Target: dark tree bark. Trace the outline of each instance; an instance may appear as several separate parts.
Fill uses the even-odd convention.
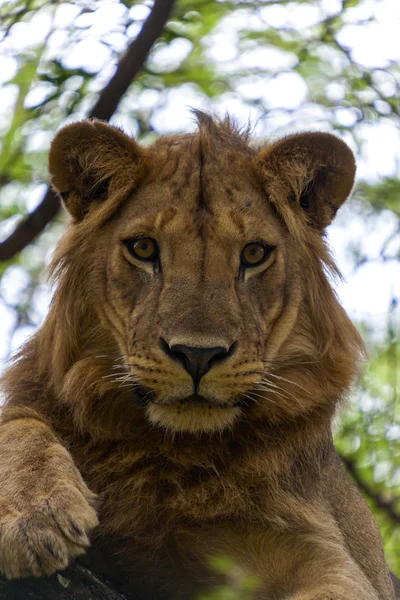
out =
[[[359,489],[366,496],[372,500],[376,506],[378,508],[387,514],[388,517],[392,520],[394,524],[400,525],[400,513],[396,508],[399,503],[399,497],[394,497],[388,500],[381,494],[373,490],[368,483],[364,481],[357,469],[356,462],[350,458],[342,455],[339,455],[348,472],[351,476]]]
[[[29,578],[18,580],[8,581],[0,577],[0,596],[1,600],[127,600],[126,597],[113,589],[112,585],[107,582],[79,563],[75,563],[74,565],[61,573],[45,578]]]
[[[31,578],[13,581],[7,581],[0,577],[0,600],[132,600],[114,590],[111,584],[102,579],[82,565],[77,563],[60,574],[53,575],[52,577],[39,579]],[[400,600],[400,581],[392,574],[393,582],[397,600]]]

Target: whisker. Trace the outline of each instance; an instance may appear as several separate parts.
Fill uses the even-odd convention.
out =
[[[149,390],[143,397],[141,400],[142,402],[146,402],[144,401],[146,400],[148,396],[152,394],[152,390]]]
[[[297,397],[293,393],[286,389],[281,386],[274,385],[273,383],[267,380],[263,380],[259,385],[265,385],[267,384],[270,388],[270,390],[272,386],[272,389],[277,390],[282,394],[284,394],[284,397],[288,400],[292,399],[296,402],[300,403]],[[275,392],[278,393],[277,391]]]
[[[244,394],[243,399],[242,397],[242,402],[246,401],[244,400],[250,400],[253,404],[257,404],[260,402],[255,398],[253,398],[249,395],[251,394]],[[245,402],[246,407],[250,406],[249,405],[249,404]]]
[[[286,393],[290,395],[290,391],[286,390],[277,384],[268,380],[269,379],[262,379],[262,380],[256,383],[255,386],[266,386],[270,389],[277,390],[281,391],[282,393]]]
[[[256,397],[252,400],[257,403],[261,403],[260,402],[259,398],[271,404],[276,405],[277,405],[277,402],[270,397],[266,397],[265,395],[259,394],[255,391],[251,391],[247,393],[250,396],[254,396]],[[284,403],[288,401],[287,400],[286,398],[275,391],[273,390],[269,390],[265,387],[265,391],[269,391],[273,394],[277,395],[281,397]]]
[[[275,374],[268,371],[257,371],[261,374],[267,377],[271,377],[284,381],[297,387],[302,390],[308,394],[311,392],[296,382],[292,380],[286,378],[280,375]],[[272,382],[267,382],[272,385],[273,385]]]
[[[297,362],[296,357],[291,357],[281,361],[271,359],[264,359],[259,362],[265,363],[280,364],[284,366],[291,366],[304,365],[321,363],[322,361],[321,360],[305,361],[298,361]]]
[[[254,388],[260,391],[264,390],[265,391],[269,392],[272,394],[277,396],[287,403],[290,399],[284,392],[281,388],[273,388],[265,385],[261,387]]]
[[[308,390],[296,382],[288,379],[279,375],[268,373],[268,375],[269,375],[276,378],[277,379],[279,379],[288,383],[294,385],[302,390],[308,394],[310,393],[309,390]]]
[[[301,401],[298,396],[297,396],[285,388],[280,387],[277,389],[279,389],[283,392],[285,392],[287,400],[293,399],[292,400],[299,405],[305,410],[306,410],[306,407],[302,401],[301,403]]]
[[[276,404],[276,402],[275,402],[269,398],[268,398],[261,394],[259,394],[253,391],[251,391],[246,394],[246,397],[248,397],[254,401],[254,402],[259,403],[260,401],[259,399],[265,400],[272,403],[272,404]],[[254,398],[251,398],[251,396],[254,396]]]
[[[118,376],[135,377],[129,373],[125,372],[120,372],[122,373],[114,373],[103,376],[102,379],[104,379]]]

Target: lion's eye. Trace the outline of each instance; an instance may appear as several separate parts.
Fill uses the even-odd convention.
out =
[[[246,245],[242,251],[241,256],[241,262],[243,266],[252,267],[260,265],[268,259],[275,247],[265,245],[257,242],[253,242]]]
[[[140,260],[150,262],[154,262],[158,257],[159,253],[159,249],[157,244],[155,240],[149,237],[142,237],[138,238],[135,238],[125,241],[125,245],[133,257]]]

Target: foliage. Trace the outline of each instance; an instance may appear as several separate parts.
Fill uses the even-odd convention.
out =
[[[198,600],[252,600],[259,586],[259,582],[256,577],[250,575],[232,563],[232,561],[224,557],[215,557],[210,560],[210,565],[214,572],[220,575],[224,583],[220,585],[219,590],[200,596]]]
[[[361,175],[352,205],[338,226],[345,240],[349,218],[362,224],[343,251],[348,273],[375,273],[389,265],[399,277],[400,186],[396,161],[389,157],[384,165],[379,160],[389,146],[398,153],[400,114],[400,68],[389,50],[380,47],[377,31],[387,26],[390,35],[390,11],[398,10],[393,0],[274,0],[177,0],[171,19],[111,120],[148,143],[161,133],[191,127],[188,104],[222,113],[227,109],[245,121],[250,116],[259,137],[306,128],[336,130],[359,154]],[[0,5],[0,93],[3,99],[0,117],[0,238],[6,239],[25,215],[35,209],[45,193],[47,150],[54,131],[63,123],[85,117],[115,70],[119,58],[138,33],[153,3],[148,0],[87,0],[47,2],[43,0],[1,0]],[[380,523],[391,568],[400,576],[400,430],[398,365],[399,347],[399,291],[393,279],[393,291],[380,318],[356,314],[371,348],[371,359],[352,398],[352,404],[339,420],[336,439],[340,452],[355,462],[355,474],[368,490],[369,501]],[[50,296],[42,268],[61,233],[64,216],[58,216],[36,240],[11,260],[0,264],[0,314],[2,318],[2,359],[41,323]],[[367,36],[361,51],[354,40]],[[246,597],[240,583],[237,597]]]

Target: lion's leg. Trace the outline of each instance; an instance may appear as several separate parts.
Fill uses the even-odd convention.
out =
[[[99,523],[94,509],[95,497],[86,486],[68,451],[60,444],[48,424],[23,409],[19,413],[17,409],[6,410],[0,424],[0,571],[10,579],[31,575],[37,576],[46,575],[66,567],[71,558],[84,553],[89,544],[88,533]]]
[[[384,591],[378,591],[350,553],[335,521],[322,506],[312,506],[305,503],[303,507],[303,520],[298,516],[297,528],[291,530],[282,528],[243,526],[239,529],[232,526],[220,524],[191,531],[187,529],[179,531],[180,553],[193,564],[196,553],[200,562],[207,565],[207,556],[227,556],[246,573],[256,576],[260,582],[255,596],[257,600],[395,600],[390,586]]]
[[[339,548],[335,549],[331,547],[326,552],[321,548],[310,561],[305,560],[298,568],[294,576],[295,583],[292,594],[287,596],[287,600],[383,600],[390,596],[380,596],[359,567],[347,552],[345,548]]]
[[[353,589],[352,591],[331,586],[323,586],[304,591],[286,598],[286,600],[379,600],[375,592],[373,595],[363,593],[361,589],[355,590],[353,585]]]
[[[310,582],[308,586],[304,586],[301,590],[294,594],[287,596],[286,600],[381,600],[376,591],[368,584],[365,585],[362,581],[352,580],[337,575],[331,579],[328,577],[323,577],[324,581],[319,584]]]

